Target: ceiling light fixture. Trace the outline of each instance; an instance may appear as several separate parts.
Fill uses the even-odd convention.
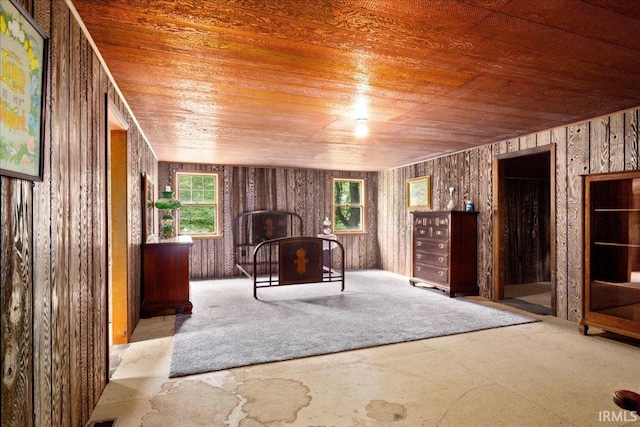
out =
[[[361,138],[363,138],[367,136],[369,131],[366,118],[358,118],[357,120],[356,118],[356,123],[354,131],[356,137]]]

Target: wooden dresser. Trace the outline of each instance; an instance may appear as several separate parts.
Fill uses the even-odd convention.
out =
[[[179,236],[173,238],[151,241],[142,245],[143,279],[141,317],[148,317],[180,313],[192,313],[192,304],[190,300],[189,275],[189,254],[193,239],[189,236]]]
[[[434,211],[413,212],[412,244],[413,248],[413,262],[411,284],[414,285],[418,282],[426,283],[446,292],[450,297],[454,297],[457,293],[468,295],[478,295],[477,272],[477,212],[451,211],[438,212]]]

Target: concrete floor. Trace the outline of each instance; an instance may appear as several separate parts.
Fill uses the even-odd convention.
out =
[[[543,315],[540,322],[283,362],[279,362],[173,379],[168,379],[175,316],[141,319],[132,338],[133,342],[122,351],[121,360],[91,417],[92,421],[118,417],[117,427],[134,426],[535,426],[640,426],[640,416],[620,409],[612,403],[612,393],[620,388],[640,391],[640,342],[590,328],[590,336],[579,335],[576,324]]]

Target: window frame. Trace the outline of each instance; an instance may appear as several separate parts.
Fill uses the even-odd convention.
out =
[[[220,171],[188,170],[174,170],[173,175],[174,190],[176,199],[181,201],[182,206],[188,205],[195,206],[215,206],[215,224],[216,228],[215,233],[188,233],[180,232],[180,224],[181,218],[179,208],[176,213],[176,223],[175,225],[176,235],[183,235],[190,236],[194,239],[198,239],[217,238],[222,237],[222,229],[220,220],[221,216],[221,198],[220,194],[221,184],[221,177],[222,175]],[[179,178],[186,175],[187,176],[207,176],[205,177],[215,176],[215,203],[186,203],[181,200],[180,193]]]
[[[361,178],[347,178],[335,177],[332,179],[331,196],[332,196],[331,203],[331,212],[332,230],[333,234],[361,234],[366,233],[366,203],[365,180]],[[354,208],[355,207],[360,209],[361,220],[360,225],[360,229],[356,230],[335,230],[336,223],[335,216],[336,208],[341,206]],[[360,203],[358,204],[336,205],[335,200],[336,200],[335,189],[336,182],[356,182],[360,183]]]

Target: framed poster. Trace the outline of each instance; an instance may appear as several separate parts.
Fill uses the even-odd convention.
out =
[[[407,206],[410,211],[417,210],[431,210],[431,187],[430,176],[424,176],[422,177],[408,179],[406,187],[407,197]]]
[[[42,180],[43,162],[43,112],[48,52],[48,38],[18,3],[11,0],[0,2],[0,118],[0,175],[38,181]]]

